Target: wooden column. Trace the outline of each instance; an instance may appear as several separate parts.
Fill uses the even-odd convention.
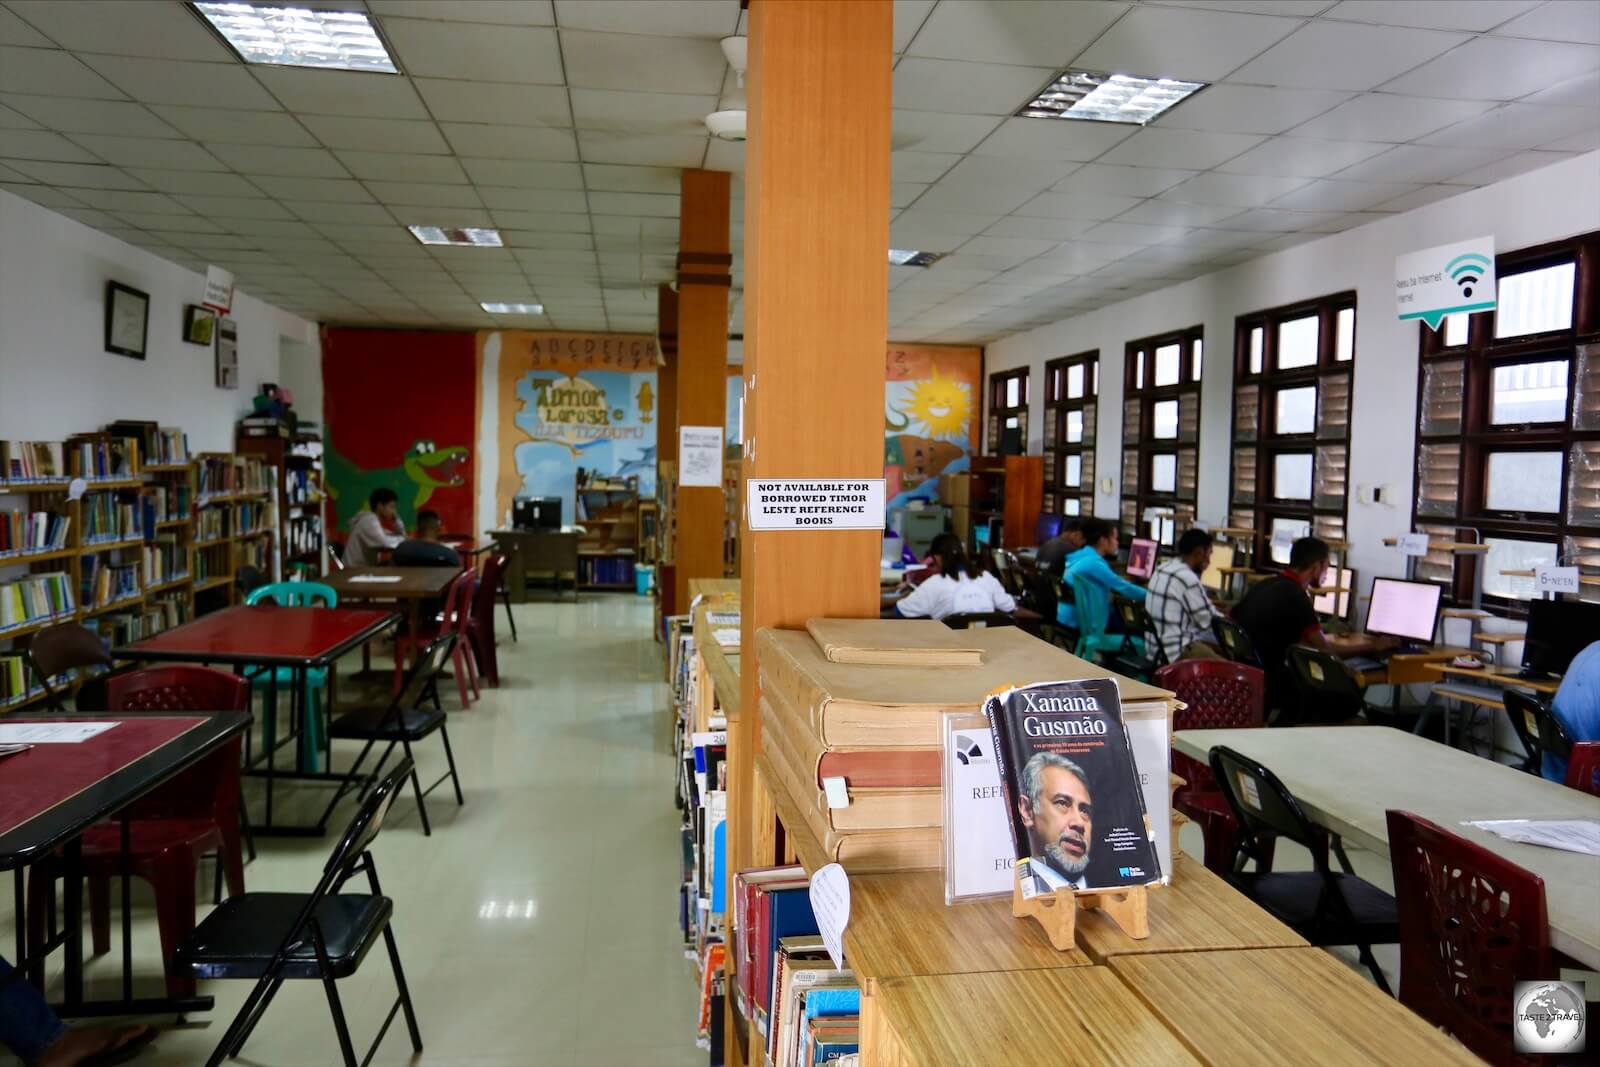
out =
[[[732,258],[729,250],[731,174],[725,172],[691,169],[682,171],[679,252],[677,258],[678,306],[678,426],[725,426],[728,311]],[[688,611],[688,583],[691,578],[723,578],[724,492],[723,487],[682,487],[678,495],[675,599],[681,611]],[[677,457],[676,433],[671,441],[671,457]]]
[[[678,294],[670,285],[662,284],[658,287],[658,313],[657,340],[661,361],[658,365],[657,400],[657,481],[659,486],[664,478],[662,463],[667,461],[669,471],[675,470],[678,417]],[[674,580],[675,568],[672,560],[664,557],[657,563],[656,584],[663,617],[681,613]],[[658,526],[664,530],[672,518],[664,510],[657,515]]]

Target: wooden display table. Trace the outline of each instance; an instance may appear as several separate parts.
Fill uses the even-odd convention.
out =
[[[1145,1007],[1205,1063],[1221,1067],[1280,1067],[1287,1064],[1314,1064],[1318,1067],[1388,1067],[1395,1064],[1481,1066],[1482,1061],[1321,949],[1302,948],[1116,957],[1108,968],[1131,988]]]

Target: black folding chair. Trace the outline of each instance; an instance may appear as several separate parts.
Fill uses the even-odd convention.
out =
[[[459,806],[465,804],[446,728],[446,719],[437,690],[438,677],[453,648],[457,635],[445,632],[427,646],[411,671],[404,686],[388,705],[354,709],[343,713],[331,722],[328,736],[333,740],[360,740],[366,743],[318,821],[323,827],[345,792],[357,779],[358,771],[376,743],[388,742],[374,769],[362,780],[361,796],[381,772],[396,745],[401,746],[406,761],[413,764],[411,779],[425,836],[431,836],[431,826],[425,807],[425,797],[448,779],[452,782]],[[441,736],[449,771],[425,789],[421,787],[411,746],[436,732]],[[431,701],[432,709],[423,706]]]
[[[1143,604],[1120,596],[1113,596],[1113,610],[1117,612],[1124,629],[1124,639],[1121,648],[1111,657],[1110,666],[1116,671],[1148,682],[1155,671],[1168,663],[1156,625]],[[1142,638],[1145,650],[1142,654],[1134,642],[1134,638]]]
[[[1371,721],[1389,723],[1398,718],[1390,710],[1376,707],[1366,702],[1364,690],[1336,655],[1296,644],[1288,649],[1286,657],[1297,695],[1296,707],[1283,707],[1272,725],[1286,726],[1339,724],[1363,716]]]
[[[1235,622],[1220,615],[1214,618],[1212,626],[1213,633],[1222,649],[1231,660],[1259,668],[1264,666],[1257,650],[1247,632]]]
[[[1050,626],[1049,637],[1051,643],[1070,652],[1074,650],[1080,637],[1079,631],[1059,622],[1059,608],[1061,604],[1075,605],[1075,597],[1071,587],[1060,575],[1050,574],[1045,577],[1057,606],[1045,617]]]
[[[63,700],[64,691],[52,687],[51,681],[74,671],[82,681],[74,701],[74,710],[81,712],[102,712],[107,708],[104,675],[113,668],[112,658],[98,634],[77,622],[62,622],[35,633],[23,654],[44,693],[46,705],[53,712],[69,711]],[[99,671],[91,677],[89,671]]]
[[[1543,755],[1548,754],[1563,759],[1570,758],[1573,741],[1561,723],[1544,703],[1523,692],[1508,688],[1502,694],[1507,715],[1516,734],[1527,754],[1523,769],[1535,775],[1542,775]]]
[[[237,1057],[285,979],[317,979],[324,984],[345,1067],[357,1067],[371,1060],[398,1012],[403,1009],[414,1052],[424,1048],[392,928],[393,902],[382,894],[371,849],[386,813],[413,767],[405,758],[367,796],[332,853],[312,893],[246,893],[220,904],[176,950],[175,964],[202,979],[248,979],[257,982],[205,1065],[216,1067],[226,1058]],[[357,1061],[336,981],[355,973],[381,934],[389,955],[399,993],[363,1060]],[[345,883],[365,871],[371,893],[342,893]]]
[[[1210,768],[1238,822],[1235,856],[1227,880],[1262,908],[1317,946],[1354,945],[1378,986],[1387,994],[1391,990],[1371,950],[1371,944],[1397,943],[1400,935],[1396,899],[1348,870],[1348,859],[1327,830],[1310,822],[1298,800],[1268,768],[1249,757],[1222,745],[1209,750]],[[1299,843],[1311,853],[1314,870],[1307,872],[1272,872],[1273,847],[1279,837]],[[1334,872],[1329,865],[1330,838],[1347,868],[1344,873]],[[1250,860],[1256,863],[1255,871],[1243,870]]]
[[[974,613],[959,613],[946,616],[942,620],[946,626],[952,629],[962,630],[970,628],[1009,627],[1016,625],[1015,619],[1010,615],[1002,612]]]

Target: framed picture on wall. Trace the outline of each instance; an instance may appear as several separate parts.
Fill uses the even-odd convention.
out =
[[[214,342],[217,317],[215,311],[198,305],[186,305],[183,334],[185,342],[198,345],[209,346]]]
[[[239,389],[238,348],[237,324],[232,318],[222,318],[217,321],[216,366],[216,383],[218,388],[229,389]]]
[[[110,280],[107,284],[105,319],[105,349],[110,352],[141,360],[145,359],[148,333],[149,295],[133,288]]]

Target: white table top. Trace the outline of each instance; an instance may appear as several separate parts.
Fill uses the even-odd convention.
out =
[[[1266,765],[1295,794],[1313,821],[1366,848],[1388,852],[1386,810],[1399,809],[1418,814],[1544,878],[1552,947],[1591,967],[1600,968],[1600,857],[1511,842],[1461,823],[1470,820],[1525,818],[1600,820],[1600,798],[1386,726],[1184,730],[1173,735],[1176,750],[1204,762],[1212,746],[1225,745]]]

